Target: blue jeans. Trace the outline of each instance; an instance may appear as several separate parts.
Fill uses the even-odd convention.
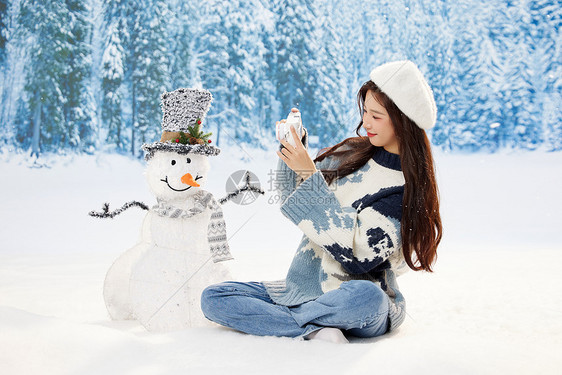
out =
[[[255,335],[268,336],[302,337],[324,327],[335,327],[341,329],[347,334],[359,337],[375,337],[386,333],[390,324],[388,316],[390,299],[380,287],[370,281],[353,280],[342,283],[339,288],[328,292],[314,300],[295,306],[287,306],[276,304],[270,297],[262,283],[254,282],[226,282],[209,286],[203,291],[201,299],[201,308],[207,319],[233,329]]]

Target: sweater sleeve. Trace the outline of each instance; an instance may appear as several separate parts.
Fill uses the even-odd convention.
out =
[[[350,206],[342,206],[333,192],[329,188],[320,170],[299,185],[281,206],[282,213],[300,228],[308,238],[320,246],[332,256],[349,274],[363,274],[381,266],[394,252],[399,251],[401,245],[400,226],[403,186],[396,186],[383,189],[375,194],[367,195],[356,201]]]

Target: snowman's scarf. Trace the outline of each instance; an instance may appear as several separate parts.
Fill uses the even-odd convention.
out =
[[[158,200],[158,204],[150,209],[162,217],[168,217],[174,219],[179,219],[190,218],[199,214],[206,210],[207,208],[211,210],[211,216],[209,221],[207,235],[212,258],[215,263],[227,260],[233,259],[230,253],[226,233],[226,225],[223,217],[223,213],[220,205],[209,192],[200,191],[194,195],[194,207],[186,210],[170,205],[163,201]]]

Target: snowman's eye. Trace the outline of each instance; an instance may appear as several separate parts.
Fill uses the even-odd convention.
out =
[[[174,161],[173,159],[171,162],[171,165],[175,165],[176,163],[175,159]]]
[[[191,159],[189,158],[186,159],[187,163],[191,163]]]

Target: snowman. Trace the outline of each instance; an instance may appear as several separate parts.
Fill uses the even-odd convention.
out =
[[[213,195],[203,189],[209,170],[209,156],[219,155],[220,149],[209,144],[210,133],[204,134],[201,130],[201,123],[210,106],[212,96],[209,91],[201,89],[178,89],[163,94],[161,106],[163,111],[162,127],[163,131],[161,141],[142,145],[147,163],[146,176],[150,189],[157,198],[157,204],[149,209],[142,225],[140,242],[120,256],[109,269],[104,284],[104,299],[110,315],[114,320],[137,319],[148,331],[168,331],[209,324],[200,310],[200,296],[203,289],[207,286],[230,278],[228,270],[221,262],[232,259],[226,237],[226,229],[221,207]]]

